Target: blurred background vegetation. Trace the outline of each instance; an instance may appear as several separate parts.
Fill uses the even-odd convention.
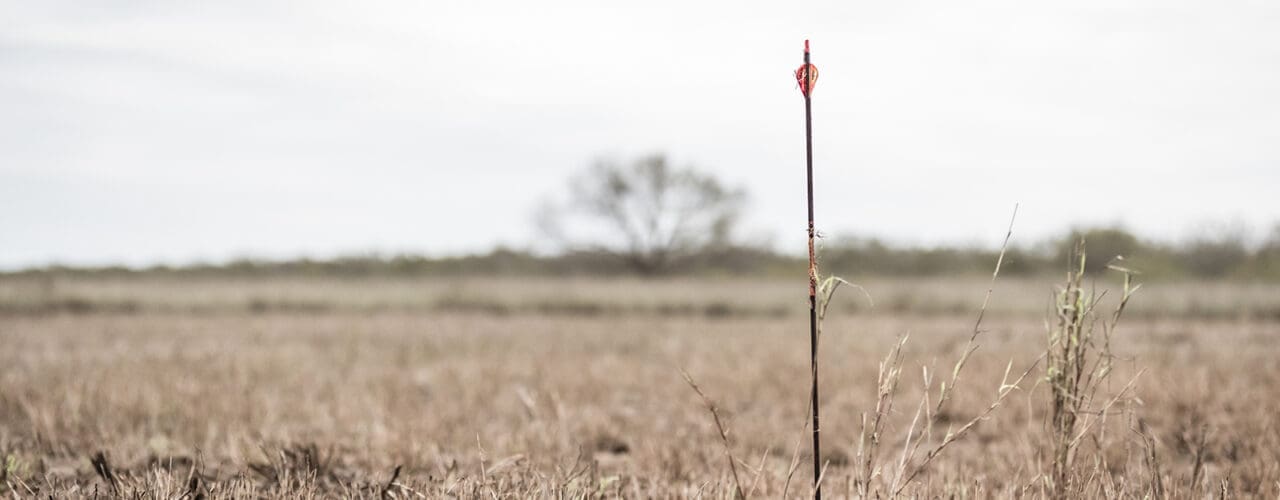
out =
[[[737,236],[749,194],[691,166],[673,166],[663,154],[657,153],[626,160],[599,158],[567,182],[563,191],[547,198],[532,213],[543,236],[527,249],[499,247],[482,254],[449,257],[373,254],[324,259],[267,260],[244,258],[224,263],[137,268],[48,266],[4,273],[0,276],[51,278],[60,276],[283,277],[569,277],[674,276],[785,277],[807,267],[804,256],[781,253],[766,244],[749,242]],[[1244,228],[1229,224],[1202,227],[1196,237],[1178,242],[1147,240],[1121,226],[1074,228],[1055,238],[1009,249],[1002,272],[1006,276],[1041,276],[1061,274],[1071,266],[1071,251],[1082,238],[1087,244],[1089,256],[1086,272],[1097,275],[1122,256],[1125,267],[1139,271],[1144,280],[1280,283],[1280,221],[1261,242],[1251,242]],[[994,248],[901,245],[868,236],[821,241],[820,268],[823,273],[861,278],[967,276],[990,273],[998,251]]]
[[[760,247],[738,244],[707,247],[658,271],[640,271],[624,257],[607,250],[578,250],[543,256],[527,250],[498,248],[484,254],[436,258],[417,255],[356,255],[324,260],[303,259],[280,261],[241,259],[221,264],[199,264],[179,267],[157,266],[147,268],[54,266],[10,272],[9,276],[54,275],[139,275],[185,277],[213,276],[420,277],[511,276],[658,276],[678,274],[685,276],[788,276],[805,267],[804,258]],[[1008,276],[1032,276],[1062,273],[1068,266],[1068,253],[1077,239],[1086,239],[1090,255],[1087,271],[1098,275],[1116,255],[1124,257],[1126,267],[1140,270],[1146,280],[1221,280],[1255,282],[1280,282],[1280,225],[1262,243],[1250,245],[1242,234],[1221,234],[1177,242],[1148,241],[1120,227],[1076,228],[1048,241],[1011,248],[1002,273]],[[922,277],[988,274],[996,258],[997,249],[940,246],[934,247],[902,246],[870,237],[823,242],[821,265],[824,272],[862,277]]]

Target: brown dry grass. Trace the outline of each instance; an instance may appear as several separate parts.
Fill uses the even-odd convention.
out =
[[[529,314],[576,316],[632,314],[678,316],[804,316],[807,312],[803,295],[798,308],[794,280],[738,278],[696,279],[489,278],[355,278],[287,277],[260,279],[210,277],[188,278],[141,275],[129,277],[0,277],[0,314],[124,312],[206,314],[292,312],[313,313],[341,311],[368,313],[397,312],[459,312],[483,314]],[[1142,297],[1130,306],[1129,317],[1280,320],[1280,283],[1172,282],[1146,284]],[[951,315],[976,313],[991,276],[974,276],[947,278],[874,278],[853,280],[874,293],[874,309],[854,291],[832,305],[832,314],[914,315]],[[989,304],[990,312],[1044,318],[1051,301],[1051,286],[1062,278],[1056,275],[1042,278],[1000,278],[996,297]],[[1119,286],[1116,280],[1102,285]]]
[[[665,282],[579,283],[579,288],[485,282],[465,283],[466,295],[505,304],[540,303],[562,294],[586,304],[623,304],[580,314],[509,307],[501,312],[425,307],[364,307],[372,303],[431,304],[434,298],[415,298],[412,286],[397,282],[371,299],[359,290],[382,290],[374,283],[318,290],[293,283],[210,286],[143,283],[65,284],[91,304],[125,296],[139,305],[131,310],[45,311],[13,307],[0,318],[0,457],[5,462],[0,492],[11,496],[248,497],[595,497],[731,497],[736,490],[712,416],[680,375],[683,367],[719,409],[744,488],[756,497],[780,497],[806,417],[807,346],[803,291],[788,301],[768,282],[755,292],[747,281],[704,285]],[[1116,338],[1118,386],[1143,367],[1136,394],[1106,420],[1104,438],[1082,446],[1080,495],[1203,497],[1210,495],[1273,497],[1280,493],[1280,345],[1280,323],[1249,315],[1160,315],[1151,313],[1122,324]],[[886,422],[880,462],[895,462],[920,395],[922,364],[946,373],[969,337],[973,314],[888,308],[883,297],[910,291],[902,285],[883,293],[871,282],[879,312],[828,317],[822,346],[825,494],[853,495],[861,416],[875,408],[878,364],[901,334],[909,332],[899,403]],[[912,496],[1044,496],[1049,461],[1045,386],[1029,381],[966,438],[952,445],[905,491]],[[986,409],[1010,361],[1018,372],[1044,349],[1043,304],[1049,299],[1047,282],[999,284],[984,333],[935,437]],[[1221,286],[1188,288],[1140,295],[1134,304],[1180,294],[1185,303],[1214,304],[1235,293],[1267,308],[1275,294]],[[314,310],[166,307],[161,304],[237,303],[271,288],[287,290],[269,298],[285,303],[322,295],[329,306]],[[781,314],[689,314],[634,304],[720,303],[792,310]],[[977,280],[916,285],[966,305],[978,303],[986,285]],[[808,495],[807,473],[798,473],[787,494]],[[113,481],[96,471],[90,459],[101,450]],[[22,284],[0,284],[13,298]]]

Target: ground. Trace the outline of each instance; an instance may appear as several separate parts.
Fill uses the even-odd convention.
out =
[[[802,497],[811,494],[807,431],[808,349],[805,285],[772,280],[292,279],[105,278],[5,279],[0,286],[0,458],[5,459],[0,491],[14,496],[285,497],[732,497],[739,484],[750,497]],[[1042,354],[1052,278],[999,281],[975,351],[956,383],[955,396],[932,428],[912,430],[927,373],[933,380],[929,408],[972,332],[986,282],[978,279],[871,280],[864,284],[875,305],[857,291],[840,296],[824,326],[821,357],[824,493],[833,497],[856,496],[864,460],[858,452],[864,419],[875,413],[879,366],[899,337],[907,334],[901,387],[875,457],[875,488],[918,496],[1048,496],[1048,425]],[[1156,283],[1142,289],[1114,337],[1117,368],[1099,401],[1115,401],[1075,456],[1077,494],[1093,496],[1275,496],[1280,494],[1280,286]],[[901,476],[923,462],[924,452],[992,405],[1002,384],[1030,367],[1032,372],[989,415],[906,482]],[[727,432],[727,449],[708,407],[681,376],[684,370],[716,406]],[[903,462],[904,445],[927,430],[922,452]]]

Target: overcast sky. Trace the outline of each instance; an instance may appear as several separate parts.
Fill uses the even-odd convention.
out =
[[[1264,234],[1280,213],[1280,2],[1222,0],[920,1],[765,3],[651,1],[610,8],[608,2],[377,2],[155,1],[77,2],[0,0],[0,269],[52,263],[179,263],[247,256],[278,258],[403,251],[443,255],[534,243],[529,211],[595,157],[667,152],[676,164],[694,164],[748,190],[753,200],[744,234],[772,238],[779,250],[800,252],[804,245],[803,106],[791,72],[800,64],[802,41],[810,37],[820,76],[814,98],[818,226],[831,236],[879,235],[903,242],[997,244],[1014,203],[1022,203],[1015,238],[1028,243],[1076,224],[1121,223],[1149,237],[1173,239],[1228,221]]]

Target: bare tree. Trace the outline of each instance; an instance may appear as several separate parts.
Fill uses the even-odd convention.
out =
[[[542,229],[562,250],[600,252],[620,257],[634,270],[643,274],[659,274],[678,264],[716,248],[728,246],[745,197],[741,190],[727,188],[713,177],[690,168],[673,169],[663,155],[656,154],[637,159],[625,165],[612,160],[598,160],[584,172],[570,181],[567,199],[562,203],[545,205],[539,217]]]

